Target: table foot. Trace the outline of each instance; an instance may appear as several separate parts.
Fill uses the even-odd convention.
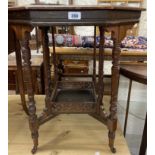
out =
[[[116,153],[116,148],[114,147],[115,133],[116,132],[112,132],[110,130],[108,135],[109,139],[109,146],[112,153]]]
[[[116,153],[116,148],[112,147],[110,147],[110,149],[112,153]]]
[[[35,154],[37,151],[37,146],[34,146],[31,151],[32,154]]]
[[[32,154],[35,154],[37,152],[38,144],[38,133],[34,134],[32,138],[33,138],[33,141],[34,145],[31,151]]]

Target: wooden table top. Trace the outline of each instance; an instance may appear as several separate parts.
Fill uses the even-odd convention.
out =
[[[131,79],[144,84],[147,84],[147,64],[135,64],[137,65],[133,64],[124,64],[126,65],[121,65],[120,68],[120,73],[125,76]]]
[[[31,25],[36,26],[42,26],[63,25],[111,25],[124,24],[131,23],[131,24],[139,22],[139,20],[141,13],[144,9],[139,7],[134,7],[116,6],[88,5],[36,5],[29,5],[27,6],[9,7],[8,12],[8,20],[10,24],[22,24],[22,23]]]

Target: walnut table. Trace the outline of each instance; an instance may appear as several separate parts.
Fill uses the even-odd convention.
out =
[[[23,61],[23,67],[24,77],[27,82],[27,90],[29,101],[28,100],[29,120],[29,124],[34,145],[32,151],[33,154],[37,151],[39,134],[38,133],[38,129],[42,124],[61,113],[84,113],[89,114],[106,125],[108,129],[109,145],[110,148],[113,153],[117,152],[114,146],[115,133],[117,126],[117,95],[118,91],[119,69],[120,45],[120,41],[125,37],[125,30],[131,28],[136,22],[138,24],[141,13],[144,9],[140,8],[113,6],[85,6],[43,5],[29,5],[31,6],[9,7],[9,27],[14,31],[16,42],[20,42]],[[61,25],[70,26],[99,26],[100,33],[99,62],[99,75],[98,79],[99,85],[96,90],[96,47],[94,47],[94,65],[92,81],[58,81],[57,59],[55,50],[54,31],[54,26],[63,26]],[[33,90],[31,60],[31,52],[29,46],[30,33],[35,26],[37,26],[41,29],[43,52],[44,71],[45,91],[45,107],[41,116],[37,116]],[[110,109],[109,115],[104,109],[104,103],[101,102],[104,94],[103,72],[104,58],[104,34],[106,30],[112,32],[112,39],[114,43],[114,47],[112,53],[112,65],[111,94]],[[52,31],[53,41],[53,52],[54,76],[54,87],[51,86],[50,55],[48,44],[48,34],[49,27]],[[18,45],[15,50],[20,50]]]

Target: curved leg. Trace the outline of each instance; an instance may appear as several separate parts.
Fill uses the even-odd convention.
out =
[[[24,75],[26,83],[28,98],[28,103],[29,119],[29,125],[31,132],[32,137],[34,145],[32,151],[32,153],[35,153],[37,150],[38,143],[38,139],[39,133],[38,135],[38,130],[39,124],[38,126],[38,121],[36,113],[36,108],[35,104],[33,88],[32,79],[32,72],[31,63],[30,58],[31,60],[31,55],[29,46],[30,32],[25,31],[24,36],[21,42],[21,45],[22,57],[24,61]]]

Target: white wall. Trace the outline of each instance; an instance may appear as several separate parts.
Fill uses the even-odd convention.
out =
[[[53,3],[57,3],[58,2],[62,4],[68,4],[68,0],[40,0],[40,2]],[[23,5],[30,4],[35,2],[35,0],[16,0],[18,5]]]
[[[147,11],[143,11],[145,12],[142,12],[139,26],[139,35],[142,36],[148,37],[147,36]],[[147,0],[144,0],[143,7],[146,8],[147,8]]]
[[[18,5],[26,5],[32,3],[34,3],[35,0],[16,0]]]

